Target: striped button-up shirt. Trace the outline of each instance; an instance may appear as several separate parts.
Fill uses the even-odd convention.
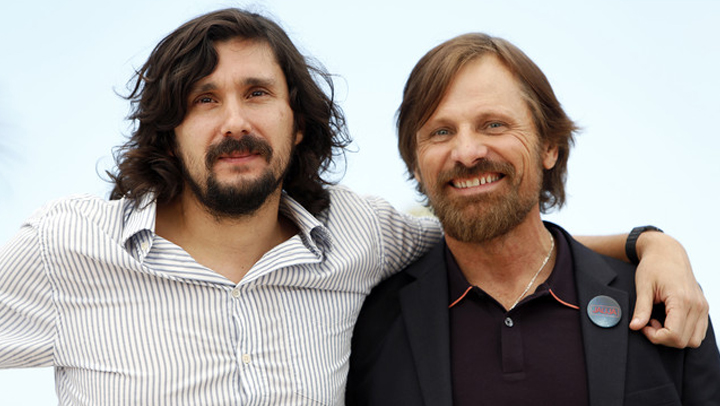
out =
[[[363,300],[376,283],[414,261],[439,240],[441,232],[437,222],[401,214],[380,198],[361,198],[343,187],[332,187],[330,208],[316,217],[284,194],[280,211],[298,226],[298,234],[267,252],[237,284],[198,263],[180,247],[154,234],[156,206],[151,200],[137,207],[127,200],[108,201],[92,196],[72,197],[53,202],[35,213],[0,251],[0,368],[55,366],[57,392],[61,405],[333,405],[343,403],[352,329]]]

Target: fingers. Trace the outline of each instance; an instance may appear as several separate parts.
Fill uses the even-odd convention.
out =
[[[645,327],[648,323],[650,319],[653,307],[654,293],[650,286],[642,281],[638,281],[637,288],[637,296],[634,313],[629,327],[633,330],[639,330]]]
[[[663,327],[661,323],[655,319],[651,319],[649,324],[642,329],[643,334],[654,344],[660,344],[663,340],[667,341],[669,332],[665,329]]]
[[[705,318],[703,318],[697,323],[696,328],[688,344],[689,347],[696,348],[700,346],[706,337],[707,329],[709,325],[709,320],[706,316]]]
[[[705,337],[709,323],[709,305],[703,296],[701,300],[695,300],[687,317],[690,320],[694,320],[694,330],[690,332],[690,336],[688,340],[688,346],[694,348],[699,347]]]
[[[671,299],[666,304],[666,317],[664,327],[659,321],[652,319],[649,324],[642,329],[643,334],[653,343],[677,348],[683,348],[687,347],[698,348],[704,339],[708,325],[708,309],[706,301],[694,301],[688,300],[684,302],[682,306],[675,304]]]
[[[682,312],[677,308],[673,308],[671,304],[666,304],[666,316],[664,325],[660,325],[660,322],[651,323],[651,328],[654,334],[652,341],[656,344],[660,344],[671,347],[680,348],[685,348],[695,328],[696,321],[687,319],[689,312]]]
[[[637,298],[635,311],[630,326],[633,330],[641,329],[651,342],[676,348],[698,347],[704,339],[708,325],[708,304],[693,274],[688,256],[681,244],[671,237],[661,233],[643,233],[638,242],[638,253],[641,259],[636,271]],[[664,327],[656,320],[648,321],[652,315],[653,304],[663,303],[665,307]]]

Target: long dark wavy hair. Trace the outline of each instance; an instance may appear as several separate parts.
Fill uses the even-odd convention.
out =
[[[168,203],[178,197],[183,190],[185,182],[180,162],[172,153],[176,146],[174,130],[183,120],[187,111],[187,97],[194,84],[214,71],[218,61],[215,43],[237,38],[259,41],[268,44],[285,76],[289,91],[289,102],[294,115],[295,127],[303,133],[303,140],[296,148],[287,174],[283,182],[283,189],[314,215],[329,206],[329,195],[324,186],[332,183],[321,176],[334,166],[333,157],[343,154],[350,141],[346,128],[344,114],[333,98],[334,90],[331,76],[320,66],[313,66],[298,50],[281,27],[266,17],[247,11],[231,8],[208,13],[187,22],[162,40],[154,49],[146,62],[130,82],[131,93],[126,97],[133,107],[128,117],[135,125],[133,133],[125,144],[115,149],[116,172],[107,172],[114,184],[110,199],[129,198],[139,204],[145,195],[152,193],[158,203]]]

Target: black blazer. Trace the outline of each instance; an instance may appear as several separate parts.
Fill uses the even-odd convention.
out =
[[[443,241],[422,258],[402,272],[379,284],[365,301],[354,330],[346,399],[347,405],[403,405],[446,406],[452,404],[448,306],[449,302]],[[585,352],[590,406],[635,405],[720,405],[720,357],[711,325],[700,348],[682,350],[653,345],[640,333],[627,328],[635,300],[634,267],[629,264],[594,253],[573,239],[561,229],[570,243],[580,307],[583,311],[593,297],[603,295],[613,297],[622,307],[622,319],[617,327],[606,329],[595,326],[587,316],[582,318],[581,327]],[[664,309],[659,306],[655,315],[662,317]]]

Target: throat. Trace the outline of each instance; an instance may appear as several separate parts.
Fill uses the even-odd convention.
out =
[[[507,255],[516,251],[508,247],[503,247],[500,256],[492,255],[475,258],[464,256],[456,256],[456,261],[469,284],[478,287],[497,301],[508,311],[513,309],[526,297],[533,294],[540,285],[545,282],[552,272],[555,262],[556,251],[554,238],[546,231],[537,249],[526,255]]]
[[[159,206],[155,233],[184,249],[196,262],[236,283],[240,282],[255,264],[268,252],[297,234],[298,230],[294,222],[279,214],[278,208],[239,220],[215,221],[209,218],[207,213],[184,213],[176,217],[162,211]]]

